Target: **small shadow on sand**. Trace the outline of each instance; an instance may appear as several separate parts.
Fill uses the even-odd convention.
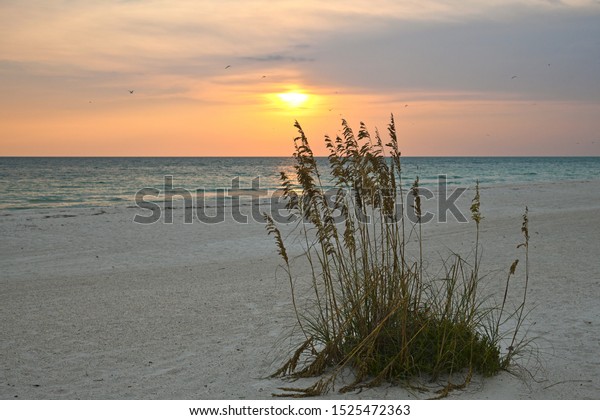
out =
[[[44,216],[45,219],[52,218],[62,218],[77,217],[77,215],[67,214],[62,215],[62,214],[60,215],[48,215]]]

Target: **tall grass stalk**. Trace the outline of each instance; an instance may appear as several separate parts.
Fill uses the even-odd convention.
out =
[[[350,369],[354,377],[340,388],[341,393],[385,382],[411,381],[426,377],[436,380],[462,373],[463,381],[457,385],[450,382],[440,391],[442,396],[469,383],[473,374],[492,375],[509,366],[513,350],[503,355],[500,344],[507,333],[501,331],[510,319],[517,319],[509,348],[515,348],[522,323],[526,292],[519,307],[510,313],[506,308],[509,284],[507,280],[502,306],[487,308],[477,293],[480,263],[479,240],[481,221],[479,183],[470,210],[476,225],[474,263],[470,263],[457,254],[452,254],[444,263],[444,277],[426,279],[421,203],[418,177],[410,190],[415,219],[405,220],[403,207],[396,204],[404,202],[400,154],[393,116],[388,127],[390,140],[384,144],[377,131],[373,137],[362,122],[357,135],[343,119],[342,134],[334,139],[325,137],[329,166],[336,188],[333,200],[328,201],[323,190],[316,160],[300,124],[295,122],[299,135],[295,139],[295,185],[287,174],[282,174],[282,189],[289,213],[303,222],[297,226],[305,249],[304,255],[311,274],[310,305],[299,305],[286,247],[279,228],[270,216],[265,214],[268,233],[274,235],[278,251],[285,263],[298,325],[303,335],[290,357],[273,375],[293,378],[318,377],[315,383],[307,388],[283,387],[281,396],[310,396],[323,394],[332,389],[341,372]],[[409,238],[414,231],[419,245],[415,257],[409,254]],[[527,212],[523,226],[526,237],[524,245],[528,250]],[[514,262],[507,279],[516,272]],[[333,214],[343,216],[341,222]]]

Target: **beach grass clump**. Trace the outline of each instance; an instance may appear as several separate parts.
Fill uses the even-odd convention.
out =
[[[479,231],[481,221],[479,183],[476,187],[470,210],[475,226],[474,252],[470,254],[471,262],[454,252],[444,260],[441,275],[429,276],[426,269],[426,251],[422,235],[424,226],[419,180],[415,179],[408,192],[403,187],[401,159],[393,116],[388,127],[389,140],[385,145],[377,131],[373,137],[362,122],[356,135],[344,119],[342,134],[334,139],[325,136],[329,168],[335,184],[333,191],[324,191],[316,159],[301,126],[295,122],[299,135],[295,139],[295,180],[285,173],[281,174],[283,195],[290,218],[299,221],[296,230],[305,252],[301,256],[310,269],[309,283],[300,293],[282,233],[272,217],[265,213],[268,233],[274,235],[289,282],[300,337],[288,360],[272,375],[292,378],[319,377],[310,387],[282,387],[283,393],[277,395],[294,397],[320,395],[331,390],[342,372],[353,372],[351,381],[345,374],[340,393],[378,385],[384,382],[413,384],[446,379],[448,384],[440,390],[440,396],[468,384],[473,374],[491,376],[508,367],[519,343],[517,333],[522,324],[525,295],[520,306],[508,310],[507,296],[511,277],[515,273],[516,261],[511,267],[501,305],[487,306],[478,293],[480,256]],[[511,343],[507,354],[500,348],[507,338]],[[516,320],[514,330],[504,331],[510,320]],[[457,374],[462,378],[458,385],[450,382]],[[528,247],[528,235],[523,246]]]

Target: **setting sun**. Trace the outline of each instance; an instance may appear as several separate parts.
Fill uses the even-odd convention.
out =
[[[286,92],[278,94],[278,97],[283,101],[290,107],[297,107],[301,105],[308,99],[309,95],[295,91]]]

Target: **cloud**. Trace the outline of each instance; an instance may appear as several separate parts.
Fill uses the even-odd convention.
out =
[[[245,73],[248,80],[254,80],[252,73],[262,67],[296,69],[296,79],[317,86],[333,86],[376,93],[415,91],[485,93],[499,97],[510,95],[543,99],[597,100],[600,95],[596,74],[600,74],[599,46],[600,32],[600,8],[596,1],[578,0],[548,1],[467,0],[460,2],[426,0],[414,1],[380,0],[375,4],[369,0],[356,0],[340,2],[304,1],[239,1],[125,1],[100,2],[90,0],[43,2],[24,0],[18,3],[1,3],[0,8],[0,36],[7,41],[0,52],[0,58],[27,67],[20,80],[27,84],[40,73],[57,75],[47,88],[65,89],[67,79],[85,79],[85,83],[120,85],[144,77],[151,81],[168,80],[179,87],[189,82],[191,89],[201,81],[222,77],[224,65],[233,64],[234,72]],[[56,83],[62,74],[65,84]]]
[[[311,79],[327,85],[369,88],[374,91],[415,90],[482,92],[503,98],[507,95],[524,98],[597,101],[600,96],[600,86],[597,76],[600,72],[600,41],[599,13],[591,14],[563,10],[542,12],[523,12],[520,16],[501,20],[490,18],[470,19],[463,22],[408,22],[389,18],[371,31],[347,31],[331,34],[314,48],[313,55],[316,59],[314,65],[307,67]]]
[[[246,57],[242,57],[243,59],[252,61],[265,62],[311,62],[315,60],[312,58],[297,56],[292,56],[280,54],[268,54],[266,55],[252,56]]]

